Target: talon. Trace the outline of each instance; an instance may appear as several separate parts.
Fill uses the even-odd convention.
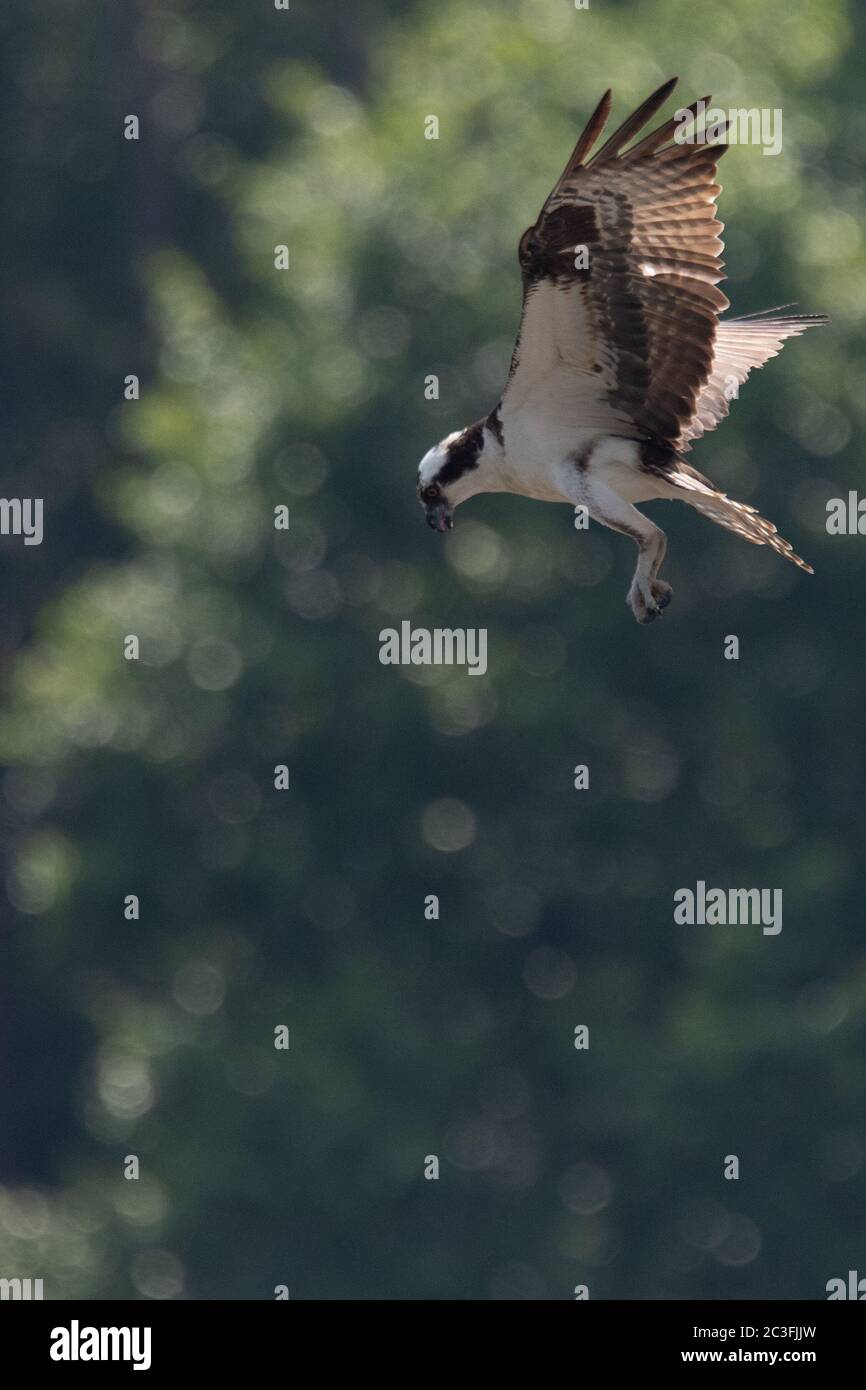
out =
[[[661,607],[655,605],[651,606],[647,605],[644,616],[637,620],[641,623],[646,625],[662,615]]]
[[[653,581],[649,592],[644,591],[640,586],[633,586],[626,598],[637,622],[643,625],[653,622],[662,615],[663,610],[671,600],[672,594],[670,587],[662,581]]]

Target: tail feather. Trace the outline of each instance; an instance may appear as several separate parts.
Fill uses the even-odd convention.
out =
[[[681,499],[710,519],[755,545],[766,545],[807,573],[814,574],[813,568],[794,551],[792,544],[781,536],[774,525],[747,504],[731,499],[713,487],[711,483],[682,462],[678,471],[668,475],[670,482],[676,487]]]

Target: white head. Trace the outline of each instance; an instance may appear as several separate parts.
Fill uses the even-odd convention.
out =
[[[426,513],[427,524],[441,533],[453,526],[453,512],[458,505],[478,492],[487,490],[488,484],[482,466],[485,461],[485,449],[490,446],[488,420],[481,420],[463,430],[452,433],[425,454],[418,468],[418,498]]]

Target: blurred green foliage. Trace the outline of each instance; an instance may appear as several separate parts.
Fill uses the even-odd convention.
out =
[[[15,337],[2,431],[5,495],[46,497],[46,540],[38,551],[4,539],[2,810],[9,904],[0,955],[0,1274],[45,1277],[47,1297],[267,1298],[283,1283],[300,1299],[566,1298],[584,1282],[594,1298],[812,1298],[863,1259],[866,963],[858,873],[863,851],[863,541],[826,536],[825,501],[862,484],[864,337],[862,26],[844,0],[593,2],[585,12],[562,0],[270,5],[270,0],[149,0],[82,9],[33,0],[3,21],[4,299]],[[498,496],[468,503],[445,541],[428,533],[414,497],[414,465],[433,441],[491,409],[503,383],[520,308],[516,249],[604,86],[613,86],[619,116],[675,71],[683,103],[710,91],[718,105],[783,108],[783,153],[734,149],[721,165],[733,312],[793,301],[835,319],[756,375],[722,428],[695,448],[695,465],[773,520],[817,570],[813,580],[682,509],[662,509],[676,602],[662,624],[639,630],[623,604],[634,554],[609,532],[575,533],[569,510]],[[377,632],[401,621],[490,629],[490,673],[380,666]],[[706,883],[784,888],[784,930],[673,926],[673,889]],[[574,792],[572,767],[590,764],[591,791]],[[291,791],[272,789],[276,763],[291,767]],[[141,375],[141,400],[123,401],[126,374]],[[442,1158],[439,1183],[422,1179],[426,1154]],[[141,662],[121,659],[128,633],[140,636]],[[121,138],[128,112],[142,121],[138,143]],[[277,1023],[292,1029],[288,1054],[272,1047]],[[123,920],[128,893],[141,896],[141,921]],[[273,530],[276,505],[291,506],[291,530]],[[740,1182],[722,1179],[728,1153],[740,1155]],[[739,663],[721,658],[729,632],[741,640]],[[124,1181],[123,1156],[135,1153],[143,1176]],[[440,895],[440,921],[423,919],[429,893]],[[275,245],[290,247],[290,270],[274,269]],[[427,374],[440,375],[440,400],[424,399]],[[589,1025],[590,1050],[574,1050],[576,1025]],[[440,140],[424,140],[426,115],[440,117]]]

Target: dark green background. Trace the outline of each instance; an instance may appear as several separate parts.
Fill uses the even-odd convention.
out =
[[[864,362],[862,34],[843,0],[591,2],[327,3],[215,0],[88,4],[31,0],[6,15],[0,37],[4,215],[1,284],[9,344],[2,426],[2,495],[46,498],[44,545],[2,538],[2,826],[7,863],[0,987],[0,1275],[44,1277],[47,1296],[254,1298],[412,1299],[567,1298],[584,1282],[594,1298],[822,1299],[827,1280],[866,1267],[862,729],[864,539],[826,536],[825,502],[861,484]],[[732,307],[746,313],[791,300],[834,319],[755,375],[723,428],[696,446],[692,461],[733,495],[759,506],[817,569],[813,579],[681,507],[648,507],[669,533],[674,604],[659,625],[639,629],[624,604],[634,549],[598,527],[576,534],[570,511],[503,496],[473,500],[444,542],[425,528],[413,494],[416,461],[435,439],[486,412],[498,398],[520,309],[515,251],[604,86],[613,85],[619,117],[675,71],[683,104],[710,91],[720,105],[783,108],[783,153],[733,149],[722,164]],[[489,674],[380,666],[378,632],[402,621],[489,628]],[[674,926],[673,890],[696,883],[784,889],[784,928]],[[272,507],[291,505],[291,531],[274,533]],[[573,766],[590,765],[591,791],[572,790]],[[291,791],[273,791],[275,764],[291,767]],[[126,374],[141,376],[141,400],[123,402]],[[128,633],[141,638],[141,662],[121,659]],[[426,1154],[441,1157],[439,1183],[422,1178]],[[723,1180],[725,1154],[740,1156],[740,1181]],[[288,1054],[271,1045],[278,1023],[292,1029]],[[128,893],[141,896],[140,922],[122,915]],[[137,1184],[121,1176],[126,1154],[142,1163]],[[422,138],[426,115],[439,115],[440,141]],[[121,135],[128,113],[142,122],[138,143]],[[423,399],[429,372],[442,381],[438,403]],[[422,915],[428,893],[440,895],[440,921]],[[279,243],[290,246],[291,270],[273,269]],[[579,1023],[590,1026],[589,1052],[572,1047]],[[740,661],[722,659],[730,633],[740,637]]]

